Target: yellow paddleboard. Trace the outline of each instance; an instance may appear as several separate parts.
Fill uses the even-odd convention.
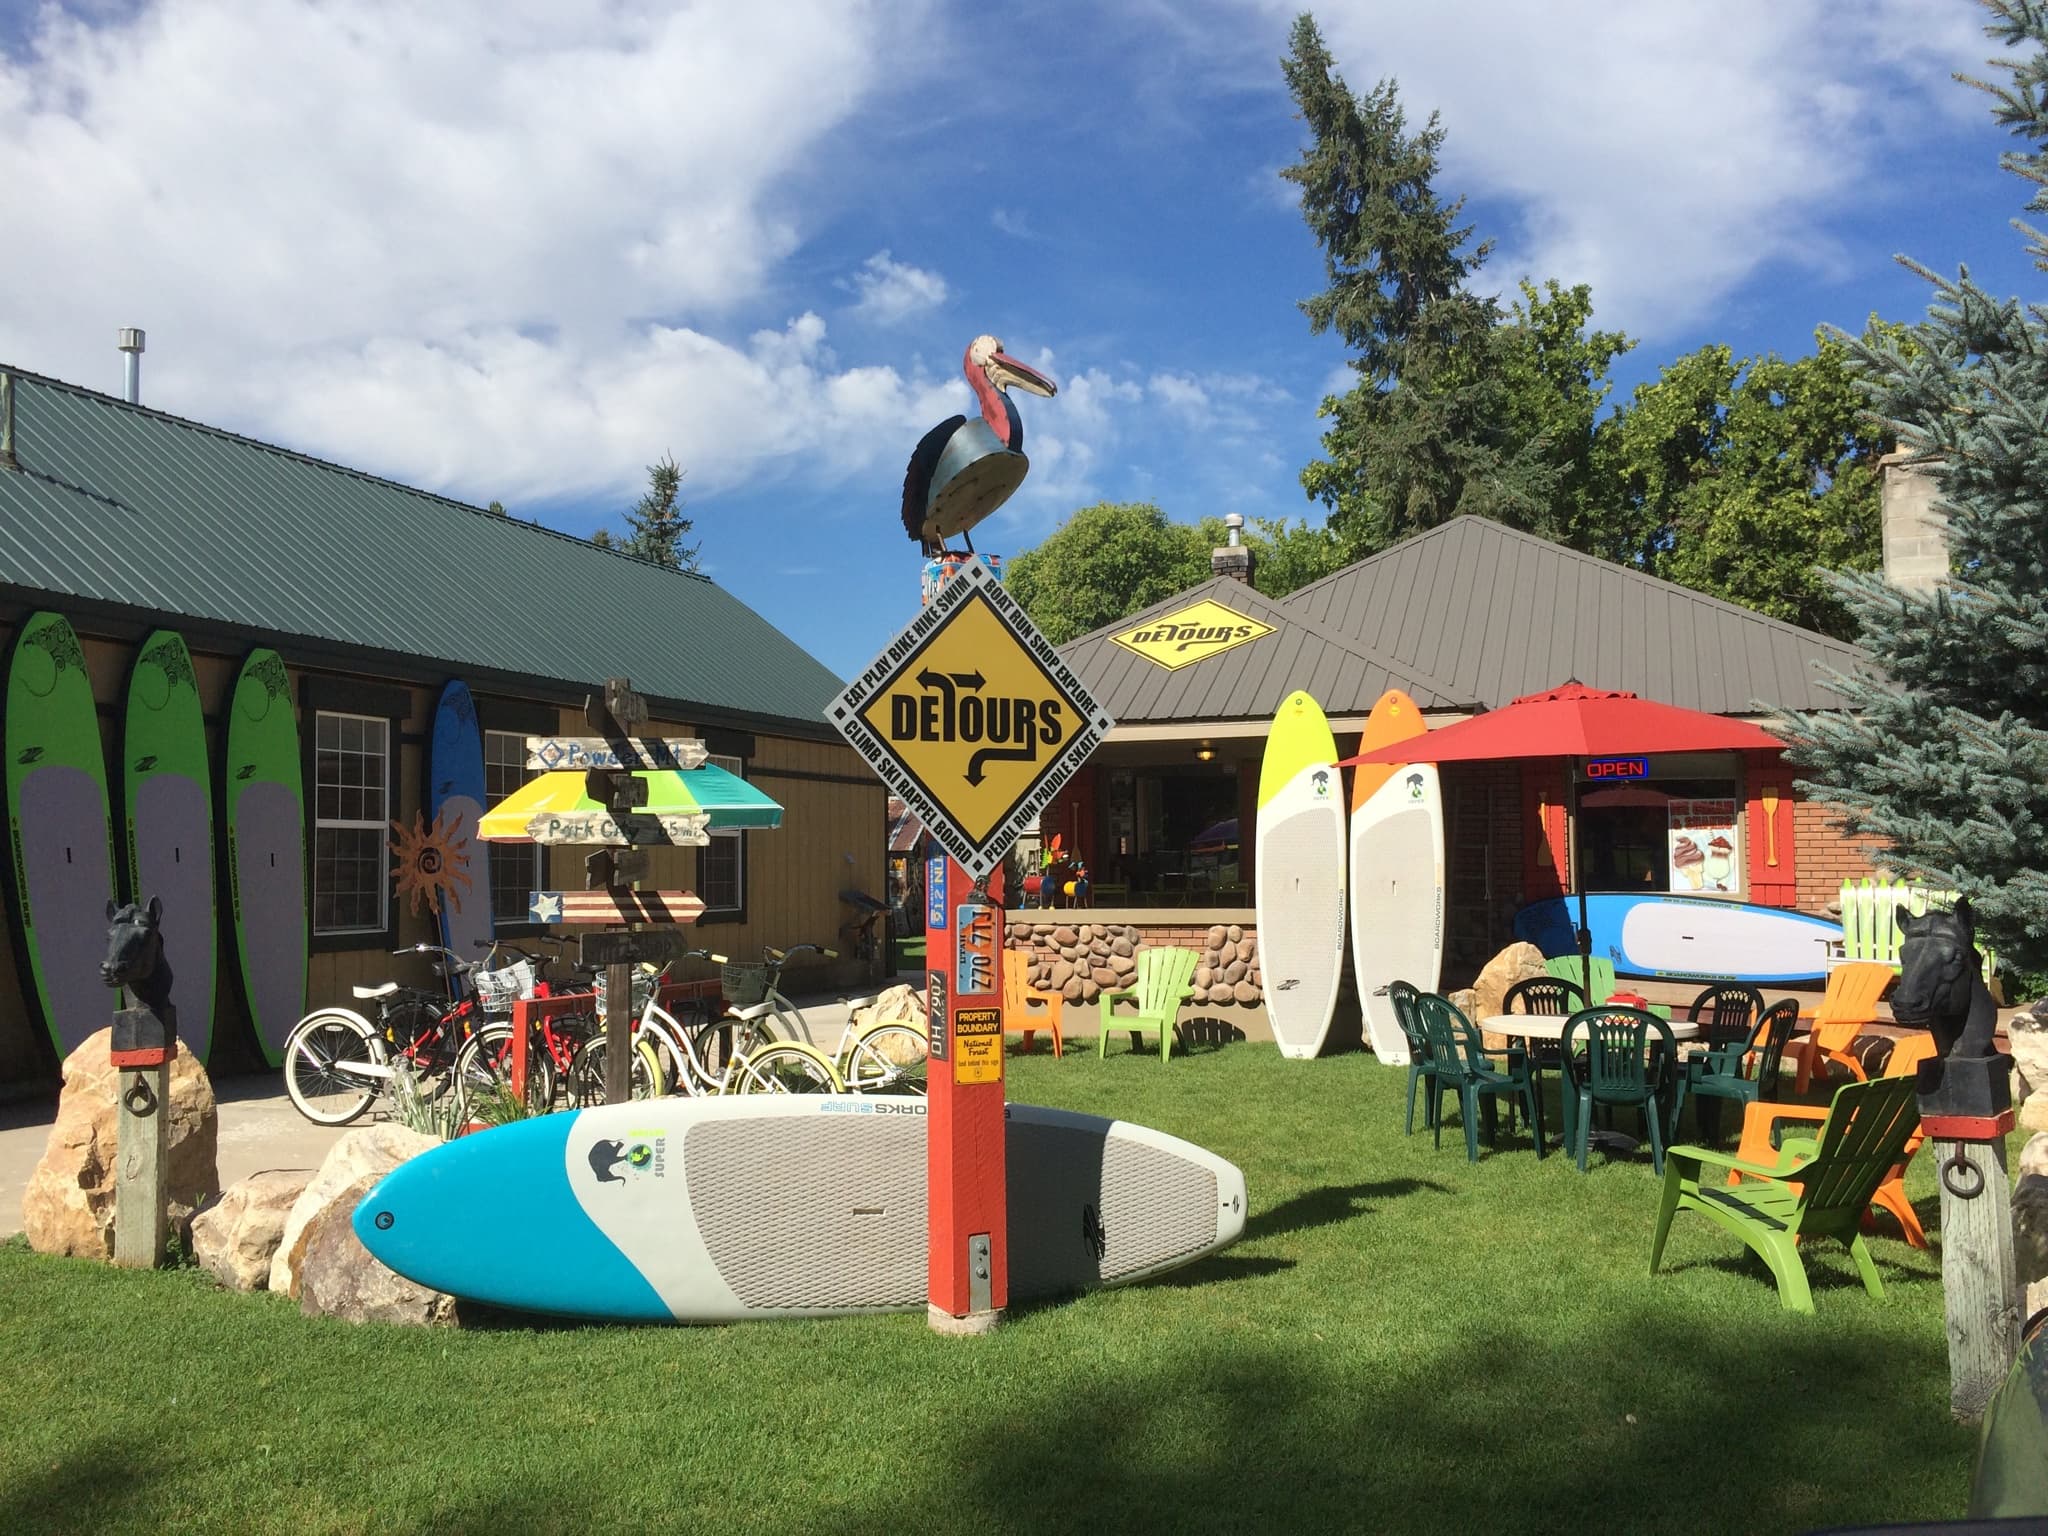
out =
[[[1322,709],[1307,693],[1296,691],[1284,700],[1271,727],[1260,773],[1255,874],[1259,947],[1265,1004],[1275,1037],[1285,1057],[1312,1058],[1322,1049],[1332,1018],[1343,965],[1346,868],[1343,790],[1334,737]]]

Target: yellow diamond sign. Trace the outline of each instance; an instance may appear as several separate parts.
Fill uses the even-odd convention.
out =
[[[1070,669],[983,564],[974,561],[949,581],[939,595],[827,709],[827,717],[973,878],[993,869],[1019,831],[1032,825],[1112,726]]]
[[[1115,643],[1166,669],[1175,670],[1207,659],[1272,633],[1272,626],[1236,612],[1213,600],[1204,600],[1168,615],[1152,619],[1111,637]]]

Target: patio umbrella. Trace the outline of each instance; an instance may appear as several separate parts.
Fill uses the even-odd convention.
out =
[[[665,818],[665,826],[680,818],[697,831],[776,828],[781,823],[782,807],[742,778],[709,764],[689,770],[637,770],[634,776],[648,784],[648,801],[632,815]],[[586,794],[584,772],[558,771],[542,774],[484,813],[478,826],[483,839],[515,843],[537,841],[533,824],[546,819],[605,814],[606,807]]]
[[[1547,758],[1573,760],[1715,750],[1778,750],[1783,743],[1752,723],[1641,698],[1633,692],[1593,689],[1574,680],[1545,692],[1515,698],[1509,705],[1343,761],[1339,766]],[[1585,889],[1580,875],[1575,804],[1569,862],[1580,910],[1576,939],[1590,995],[1590,938]]]
[[[1233,817],[1216,822],[1196,835],[1189,845],[1189,852],[1199,852],[1220,850],[1236,844],[1238,840],[1238,820]]]

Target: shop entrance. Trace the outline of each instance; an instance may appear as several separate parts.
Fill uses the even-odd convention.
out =
[[[1580,782],[1578,804],[1578,840],[1587,891],[1743,897],[1747,887],[1742,818],[1744,792],[1740,759],[1719,754],[1694,754],[1648,759],[1648,777],[1626,784]]]

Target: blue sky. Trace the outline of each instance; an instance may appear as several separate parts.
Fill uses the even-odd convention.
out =
[[[0,178],[12,207],[0,293],[0,361],[117,390],[116,326],[147,328],[146,403],[580,533],[620,520],[657,456],[675,454],[709,572],[843,675],[856,671],[916,609],[918,560],[897,519],[903,464],[924,429],[968,404],[958,360],[968,339],[986,330],[1060,382],[1059,399],[1021,398],[1033,476],[976,543],[1014,553],[1095,499],[1153,499],[1174,515],[1314,516],[1296,476],[1318,447],[1317,407],[1345,356],[1294,307],[1323,283],[1319,254],[1277,174],[1303,143],[1276,65],[1296,6],[1259,0],[1076,0],[1003,8],[887,0],[569,7],[538,0],[331,4],[205,0],[31,6],[0,0]],[[1817,323],[1918,317],[1928,297],[1894,252],[2031,297],[2040,284],[2009,224],[2027,200],[1981,97],[1947,78],[1992,53],[1969,0],[1644,5],[1486,0],[1439,6],[1348,0],[1315,11],[1352,86],[1395,76],[1415,123],[1439,109],[1449,136],[1439,183],[1499,247],[1481,283],[1510,295],[1519,275],[1592,284],[1599,323],[1640,339],[1618,370],[1618,396],[1700,344],[1802,354]]]

